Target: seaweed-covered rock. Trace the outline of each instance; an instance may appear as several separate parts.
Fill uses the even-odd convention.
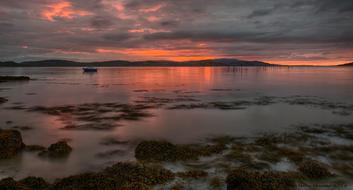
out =
[[[290,189],[294,186],[295,182],[289,175],[285,173],[269,171],[265,172],[253,172],[242,169],[238,169],[233,171],[228,175],[226,180],[227,186],[227,190],[275,190]]]
[[[28,177],[26,178],[25,178],[19,181],[19,183],[31,189],[36,190],[45,190],[49,188],[49,184],[42,178],[38,177]]]
[[[151,188],[147,185],[143,183],[135,182],[136,183],[131,183],[123,186],[121,189],[122,190],[151,190]]]
[[[138,163],[130,162],[120,162],[106,169],[105,168],[104,173],[109,176],[114,176],[114,178],[118,179],[124,182],[129,183],[138,182],[153,186],[159,184],[163,184],[170,181],[174,179],[174,174],[170,171],[160,166],[156,165],[143,165]]]
[[[22,137],[20,132],[15,130],[1,130],[0,128],[0,159],[3,159],[10,158],[14,156],[20,151],[23,149],[24,145],[23,140],[22,142]]]
[[[0,189],[3,190],[31,190],[31,189],[25,186],[18,182],[17,182],[12,178],[5,178],[0,181]]]
[[[139,143],[135,150],[135,155],[136,159],[140,160],[151,161],[171,161],[176,160],[177,150],[177,146],[169,142],[165,141],[141,141],[143,142]]]
[[[83,173],[85,174],[81,174],[68,177],[59,180],[55,182],[51,190],[104,190],[116,190],[120,188],[123,184],[122,182],[117,179],[111,177],[101,173]]]
[[[63,141],[59,141],[59,142],[52,144],[49,147],[46,151],[42,151],[39,155],[43,156],[47,156],[51,158],[60,158],[68,156],[71,153],[72,149],[67,143],[68,142]]]
[[[298,168],[300,172],[301,172],[306,176],[312,179],[318,179],[328,177],[332,175],[329,171],[325,165],[317,161],[313,160],[308,160],[301,163]]]

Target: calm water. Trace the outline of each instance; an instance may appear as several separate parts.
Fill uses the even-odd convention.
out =
[[[338,102],[353,104],[353,68],[308,68],[304,67],[292,68],[198,68],[183,67],[171,68],[100,68],[97,74],[83,74],[80,68],[0,68],[0,75],[27,75],[36,80],[17,83],[0,83],[0,96],[8,98],[8,102],[0,106],[0,126],[4,128],[11,128],[15,126],[31,126],[32,130],[21,131],[26,144],[37,144],[46,146],[62,139],[70,139],[69,144],[75,149],[67,159],[59,160],[50,160],[38,157],[35,153],[23,153],[14,159],[0,161],[0,178],[10,176],[21,178],[29,175],[42,176],[50,180],[60,177],[85,171],[97,170],[120,160],[133,160],[134,142],[140,139],[165,139],[178,143],[196,142],[213,135],[252,135],[263,132],[279,132],[291,130],[293,125],[319,123],[345,123],[353,121],[353,114],[349,115],[333,114],[331,110],[313,106],[291,105],[281,102],[265,106],[250,106],[245,109],[237,110],[227,110],[209,109],[171,110],[164,108],[158,108],[147,110],[155,116],[144,118],[138,121],[122,121],[114,123],[118,126],[111,130],[100,131],[94,130],[63,130],[65,123],[62,118],[41,113],[29,112],[22,110],[7,109],[15,105],[21,105],[26,107],[37,106],[49,106],[72,105],[87,103],[103,103],[107,102],[132,103],[136,100],[146,97],[167,98],[190,97],[201,102],[243,100],[266,96],[287,97],[296,95],[318,97],[331,102]],[[101,141],[107,138],[114,138],[131,143],[112,146],[101,145]],[[122,153],[102,157],[97,154],[119,149]],[[65,120],[70,120],[70,116],[66,116]],[[12,125],[6,122],[13,121]]]

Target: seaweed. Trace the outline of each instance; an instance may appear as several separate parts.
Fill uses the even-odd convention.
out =
[[[221,189],[221,188],[223,184],[223,180],[219,177],[215,176],[216,177],[212,177],[209,182],[209,186],[213,189]]]
[[[243,190],[275,190],[290,189],[295,186],[295,181],[294,177],[289,174],[290,173],[269,171],[261,172],[253,172],[246,170],[240,168],[235,170],[228,174],[226,181],[228,190],[242,189]]]
[[[313,160],[308,160],[303,162],[298,166],[298,170],[304,174],[306,176],[311,179],[321,179],[326,178],[332,176],[327,167],[323,164],[317,161]]]
[[[86,103],[84,104],[74,105],[56,106],[52,107],[36,106],[28,108],[21,108],[31,112],[39,112],[41,113],[60,117],[60,120],[67,123],[62,129],[71,130],[110,130],[120,125],[115,122],[126,120],[139,120],[143,118],[154,116],[149,113],[145,110],[153,108],[153,106],[145,104],[130,104],[108,103]],[[70,123],[67,120],[68,115],[70,119]]]
[[[202,156],[210,156],[214,154],[218,154],[222,152],[227,148],[224,144],[216,144],[206,145],[202,146],[197,144],[175,145],[167,141],[141,141],[137,146],[135,150],[135,155],[136,159],[143,161],[167,161],[190,160],[196,160]]]

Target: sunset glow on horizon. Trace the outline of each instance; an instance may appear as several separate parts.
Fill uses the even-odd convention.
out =
[[[230,1],[211,1],[205,2],[201,0],[185,1],[173,1],[153,0],[149,1],[135,0],[45,0],[40,3],[36,0],[16,1],[0,1],[0,36],[1,42],[0,61],[21,61],[51,59],[63,59],[79,61],[124,60],[138,61],[151,60],[190,61],[198,60],[228,58],[262,61],[275,64],[292,65],[335,65],[353,62],[353,24],[352,2],[348,1],[316,0],[305,2],[300,0],[288,1],[257,1],[252,3],[240,0]]]

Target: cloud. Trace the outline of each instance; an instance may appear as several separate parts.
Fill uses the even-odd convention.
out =
[[[352,60],[353,45],[353,2],[349,0],[269,0],[265,1],[261,0],[248,1],[240,0],[222,0],[218,1],[208,0],[95,0],[28,0],[24,1],[0,0],[0,60],[22,60],[48,58],[65,58],[79,60],[116,59],[169,59],[182,60],[206,57],[225,57],[278,62],[285,61],[300,62],[321,61],[325,64],[339,61],[344,62]],[[97,49],[112,50],[104,53],[96,51]]]
[[[92,13],[82,10],[74,9],[71,2],[69,1],[61,1],[47,5],[47,9],[43,10],[41,14],[43,18],[49,21],[55,21],[56,18],[72,19],[76,17],[85,16],[91,15]]]

